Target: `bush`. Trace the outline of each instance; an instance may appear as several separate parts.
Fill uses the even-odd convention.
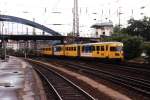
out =
[[[126,55],[124,55],[126,59],[129,59],[127,60],[135,58],[140,56],[143,50],[142,45],[143,47],[143,39],[140,37],[131,37],[127,38],[123,40],[124,46],[124,54]]]
[[[150,45],[148,44],[146,45],[144,45],[144,52],[145,50],[147,57],[148,55],[148,60],[150,63]]]

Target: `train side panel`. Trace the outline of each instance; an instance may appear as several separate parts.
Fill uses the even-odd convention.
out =
[[[70,57],[77,57],[78,55],[78,47],[77,49],[78,45],[76,44],[68,44],[70,45],[65,45],[65,56]]]
[[[53,54],[52,46],[46,48],[42,48],[41,53],[43,56],[52,56]]]

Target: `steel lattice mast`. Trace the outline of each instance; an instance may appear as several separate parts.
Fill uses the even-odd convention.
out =
[[[78,8],[78,0],[74,0],[74,4],[73,13],[73,36],[77,36],[78,38],[79,34],[79,21]]]

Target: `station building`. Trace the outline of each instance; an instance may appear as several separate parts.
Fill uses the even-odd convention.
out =
[[[95,28],[94,29],[93,37],[98,37],[107,36],[111,36],[113,32],[113,23],[111,22],[105,22],[103,23],[96,23],[91,26],[91,28]]]

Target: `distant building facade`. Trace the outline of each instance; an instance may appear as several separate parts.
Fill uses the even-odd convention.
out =
[[[96,37],[109,36],[111,36],[113,32],[113,23],[111,22],[106,22],[104,23],[96,23],[91,26],[91,28],[94,28],[94,35],[92,36]]]
[[[20,47],[19,46],[16,41],[9,41],[6,43],[6,47],[9,48],[16,50]]]

